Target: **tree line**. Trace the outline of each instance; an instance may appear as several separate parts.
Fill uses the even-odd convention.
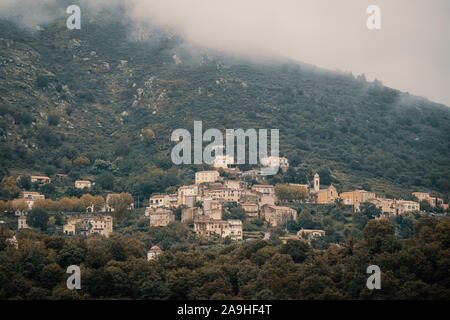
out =
[[[79,237],[72,238],[37,234],[29,230],[17,234],[18,248],[14,247],[9,240],[12,236],[12,232],[3,227],[0,232],[0,299],[220,299],[450,299],[450,258],[450,221],[425,216],[414,224],[414,238],[398,239],[393,225],[386,219],[369,220],[363,231],[363,236],[360,240],[350,237],[341,245],[322,250],[312,249],[305,241],[291,240],[284,244],[270,240],[259,240],[220,246],[214,249],[174,247],[164,251],[156,260],[146,261],[146,250],[151,246],[159,243],[163,238],[153,238],[151,243],[141,241],[137,235],[116,236],[108,239],[97,236],[89,238]],[[81,269],[81,290],[68,290],[66,286],[67,275],[64,270],[70,265],[79,265]],[[366,270],[369,265],[378,265],[381,270],[381,290],[369,290],[366,286],[367,275]]]

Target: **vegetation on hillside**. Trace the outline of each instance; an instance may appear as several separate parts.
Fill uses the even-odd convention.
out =
[[[364,227],[362,240],[349,238],[342,247],[333,246],[326,250],[315,250],[302,241],[291,240],[284,244],[268,241],[254,241],[223,246],[215,250],[203,251],[199,248],[190,249],[182,248],[166,251],[155,260],[147,262],[145,255],[147,245],[135,236],[114,237],[110,239],[96,237],[90,238],[68,238],[38,234],[25,230],[18,234],[18,250],[6,240],[13,234],[5,228],[0,228],[0,298],[33,299],[86,299],[119,298],[148,299],[387,299],[450,299],[449,278],[450,223],[432,218],[420,218],[414,226],[414,238],[399,240],[391,223],[386,220],[372,220]],[[65,269],[70,265],[81,265],[82,290],[67,290]],[[367,290],[367,267],[374,264],[381,268],[381,290]],[[172,237],[176,237],[182,230],[173,229]]]
[[[164,192],[166,188],[192,181],[193,172],[205,166],[174,166],[170,160],[172,131],[181,127],[193,131],[193,120],[202,120],[204,131],[208,128],[280,128],[280,153],[289,158],[292,168],[286,174],[273,177],[271,183],[287,182],[307,183],[318,170],[324,185],[332,183],[341,191],[370,185],[374,191],[397,197],[413,190],[434,190],[445,196],[449,190],[450,172],[448,167],[450,110],[446,107],[383,86],[378,82],[370,83],[353,75],[328,72],[309,66],[281,60],[258,62],[215,54],[198,48],[188,49],[181,39],[156,30],[149,41],[137,42],[130,38],[130,24],[119,15],[106,15],[85,23],[82,30],[68,30],[62,22],[44,26],[42,31],[31,32],[6,21],[0,21],[0,177],[22,175],[67,173],[70,179],[87,178],[98,182],[98,192],[129,192],[136,198],[146,198],[154,192]],[[53,196],[67,195],[75,192],[62,182],[54,191]],[[12,197],[4,189],[0,195],[4,200]]]

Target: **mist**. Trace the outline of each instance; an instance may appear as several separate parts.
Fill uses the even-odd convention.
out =
[[[136,0],[81,0],[80,4],[82,13],[123,4],[129,17],[137,26],[154,25],[171,30],[180,35],[187,41],[195,45],[248,57],[280,56],[334,70],[366,75],[368,80],[378,79],[388,86],[428,98],[434,101],[450,105],[450,45],[448,40],[450,27],[450,2],[446,0],[348,0],[344,1],[322,0]],[[50,22],[54,14],[44,8],[51,4],[57,4],[58,0],[2,0],[0,7],[0,17],[14,19],[27,26]],[[377,4],[381,9],[381,30],[370,31],[366,25],[368,5]]]

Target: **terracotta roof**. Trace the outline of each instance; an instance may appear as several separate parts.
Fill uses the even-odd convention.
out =
[[[149,251],[150,252],[159,252],[163,251],[159,248],[161,247],[159,247],[155,245],[154,247],[153,245]]]

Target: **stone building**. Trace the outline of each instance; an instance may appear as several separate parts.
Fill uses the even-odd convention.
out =
[[[287,221],[292,220],[297,221],[297,211],[289,207],[284,206],[280,206],[270,205],[266,204],[261,207],[260,212],[260,218],[266,220],[270,226],[274,227],[286,225]]]
[[[146,208],[146,213],[145,211],[146,216],[149,216],[150,220],[150,227],[153,227],[166,226],[171,222],[175,221],[175,216],[173,212],[171,210],[162,208],[156,208],[154,209],[150,208]]]
[[[87,236],[95,234],[99,234],[108,237],[113,231],[113,220],[112,216],[107,215],[105,216],[95,216],[74,218],[70,218],[67,223],[63,227],[63,233],[69,235],[78,235],[78,234]]]
[[[195,173],[195,184],[198,185],[202,183],[212,183],[220,179],[220,175],[218,171],[214,170],[210,170],[212,171],[200,171]]]

